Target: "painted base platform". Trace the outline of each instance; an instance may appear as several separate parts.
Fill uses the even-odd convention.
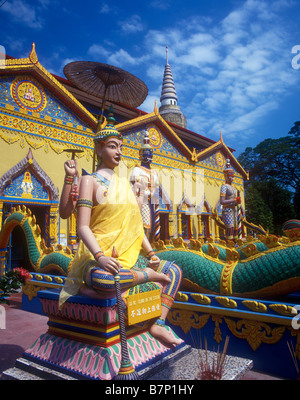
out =
[[[110,346],[106,348],[63,338],[46,333],[38,338],[31,348],[30,348],[23,353],[22,358],[29,362],[49,369],[77,379],[87,379],[110,380],[115,378],[119,370],[121,359],[121,348],[120,343]],[[154,366],[154,364],[161,363],[165,357],[170,355],[177,356],[182,356],[185,352],[190,350],[190,347],[184,344],[177,346],[174,350],[166,347],[154,338],[147,331],[128,340],[128,344],[130,359],[132,364],[141,377],[150,371]]]
[[[48,317],[48,331],[36,339],[32,346],[23,353],[21,359],[16,360],[16,369],[38,376],[45,375],[47,379],[78,379],[111,380],[117,376],[121,361],[121,349],[117,309],[115,299],[107,300],[97,300],[81,296],[72,296],[60,311],[58,307],[59,290],[45,290],[38,293],[44,312]],[[190,347],[183,343],[173,348],[167,347],[151,335],[145,327],[130,326],[126,329],[129,357],[132,364],[142,379],[153,374],[156,368],[161,367],[162,363],[168,363],[170,358],[174,360],[190,351]],[[178,338],[171,328],[166,326],[171,336]]]
[[[48,363],[42,362],[38,360],[33,361],[25,355],[16,360],[15,367],[4,371],[2,375],[2,380],[77,380],[98,379],[84,376],[80,373],[74,373],[74,371],[68,370],[63,368],[59,368]],[[145,367],[135,367],[138,372],[140,380],[158,379],[155,377],[158,376],[164,371],[173,371],[172,365],[177,362],[180,362],[181,359],[187,357],[191,354],[191,347],[187,345],[183,345],[168,354],[164,354],[162,357],[158,357],[147,366]],[[103,381],[109,381],[106,379],[100,379]]]
[[[140,379],[154,381],[181,381],[200,380],[199,374],[200,370],[199,366],[200,362],[199,350],[185,346],[180,349],[165,357],[162,360],[152,364],[150,366],[139,372]],[[4,372],[2,379],[5,380],[76,380],[78,379],[70,375],[59,372],[28,360],[20,357],[16,362],[16,366]],[[238,357],[226,356],[225,366],[221,380],[238,380],[242,378],[246,372],[252,369],[253,364],[252,360],[242,358]],[[211,365],[215,357],[212,352],[208,351],[208,363]],[[201,350],[203,359],[206,356],[203,349]]]

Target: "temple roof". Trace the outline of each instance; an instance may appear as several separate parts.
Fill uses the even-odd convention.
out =
[[[116,125],[116,129],[120,132],[139,126],[142,124],[155,123],[160,127],[168,138],[188,160],[193,161],[193,153],[179,137],[170,126],[162,117],[159,112],[157,107],[157,103],[155,101],[155,107],[153,112],[127,121]]]
[[[199,152],[194,155],[195,161],[198,162],[205,159],[212,154],[218,151],[219,149],[226,157],[226,158],[230,159],[231,164],[238,173],[240,173],[243,178],[243,179],[248,180],[249,178],[249,173],[245,171],[241,165],[234,156],[230,150],[226,145],[223,140],[222,133],[220,135],[220,140],[209,147]]]
[[[5,68],[0,68],[0,76],[12,74],[16,75],[20,74],[29,73],[42,83],[60,99],[74,111],[78,117],[86,123],[93,130],[96,128],[97,122],[96,118],[67,90],[60,82],[39,63],[35,49],[35,45],[33,42],[31,51],[28,58],[18,59],[7,57],[5,61]]]

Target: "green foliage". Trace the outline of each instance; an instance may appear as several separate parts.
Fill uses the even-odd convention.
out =
[[[24,284],[29,280],[30,280],[30,273],[26,270],[22,268],[17,268],[7,272],[0,280],[0,303],[5,303],[9,304],[9,301],[7,299],[10,294],[17,293],[20,288]]]
[[[300,185],[299,185],[296,190],[294,196],[293,202],[295,213],[295,218],[300,220]]]
[[[282,187],[285,187],[291,190],[296,190],[296,189],[300,183],[300,139],[290,136],[280,138],[278,139],[267,139],[258,144],[254,149],[249,147],[239,156],[238,160],[244,168],[249,171],[251,181],[256,180],[260,181],[274,178],[279,182]]]
[[[245,184],[246,195],[245,196],[247,215],[248,221],[261,225],[272,233],[279,235],[282,234],[281,225],[289,219],[295,218],[300,219],[300,121],[291,130],[288,136],[277,139],[267,139],[258,144],[255,148],[248,147],[239,157],[238,160],[246,171],[248,169],[250,178]]]
[[[260,224],[272,234],[281,235],[283,234],[282,227],[283,223],[290,219],[294,216],[294,210],[291,199],[291,192],[281,187],[275,179],[270,179],[269,181],[265,180],[260,182],[256,181],[252,182],[248,187],[246,191],[246,199],[247,219],[256,224]]]
[[[273,232],[273,214],[265,202],[260,191],[255,182],[248,186],[246,193],[246,213],[248,221],[257,225],[261,225],[264,229],[270,231],[268,232]]]

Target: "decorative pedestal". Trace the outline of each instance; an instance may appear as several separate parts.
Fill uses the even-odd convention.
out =
[[[17,360],[18,368],[22,365],[25,369],[28,364],[31,373],[36,374],[38,368],[40,377],[44,368],[49,376],[49,371],[57,371],[51,379],[55,379],[60,374],[65,377],[60,379],[87,379],[110,380],[115,378],[119,370],[121,358],[121,349],[116,299],[108,300],[97,300],[81,296],[72,296],[60,311],[58,307],[59,291],[39,291],[39,295],[45,314],[49,316],[48,332],[40,336],[31,347],[24,352],[21,359]],[[163,367],[163,360],[167,357],[168,363],[176,358],[181,357],[190,351],[190,347],[183,343],[171,349],[163,345],[146,330],[135,326],[126,328],[127,340],[130,360],[135,369],[139,374],[141,379],[146,379]],[[176,336],[170,327],[166,327],[172,335]]]

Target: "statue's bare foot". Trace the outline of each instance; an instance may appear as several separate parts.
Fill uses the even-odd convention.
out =
[[[154,324],[150,327],[149,331],[153,337],[159,340],[160,340],[165,344],[171,346],[175,346],[180,344],[184,341],[182,339],[174,337],[171,334],[164,326]]]
[[[148,277],[148,281],[156,282],[160,282],[162,285],[169,284],[171,281],[171,279],[166,275],[162,273],[159,273],[148,267],[143,270],[147,273]]]

